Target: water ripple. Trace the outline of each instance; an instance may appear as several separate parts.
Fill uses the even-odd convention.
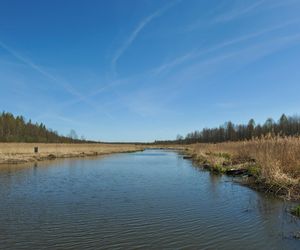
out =
[[[244,187],[234,184],[226,177],[215,176],[192,166],[190,161],[183,159],[173,152],[169,151],[148,150],[144,152],[114,156],[104,158],[67,160],[43,164],[33,168],[1,169],[0,174],[0,249],[160,249],[241,249],[283,249],[297,249],[300,242],[283,236],[295,231],[299,231],[299,224],[284,213],[286,204],[281,201],[264,196]]]

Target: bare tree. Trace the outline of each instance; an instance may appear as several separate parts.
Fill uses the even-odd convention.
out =
[[[78,136],[75,130],[73,129],[71,129],[69,134],[68,137],[74,140],[77,140],[78,138]]]

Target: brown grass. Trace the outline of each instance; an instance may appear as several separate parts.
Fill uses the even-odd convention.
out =
[[[265,138],[242,142],[230,142],[214,144],[195,144],[186,146],[188,153],[192,155],[196,161],[203,164],[207,163],[213,168],[218,169],[221,171],[230,168],[247,168],[254,173],[257,181],[264,184],[271,189],[281,193],[283,191],[288,196],[300,196],[300,138],[290,137],[283,138],[279,137],[274,138]]]
[[[129,144],[87,144],[72,144],[60,143],[62,144],[48,143],[0,143],[0,163],[20,163],[36,161],[58,158],[62,158],[82,156],[102,155],[115,153],[130,152],[138,151],[143,149],[143,147],[139,145]],[[34,147],[38,147],[38,153],[34,153]]]

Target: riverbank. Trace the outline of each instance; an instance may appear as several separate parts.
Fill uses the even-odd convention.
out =
[[[105,155],[116,153],[134,152],[143,150],[146,148],[156,148],[174,150],[179,150],[188,158],[192,160],[197,165],[218,174],[225,174],[235,176],[241,176],[241,183],[263,192],[272,193],[287,199],[300,200],[300,138],[279,138],[274,138],[255,140],[240,142],[231,142],[212,144],[199,143],[186,145],[153,145],[117,144],[103,144],[99,143],[71,144],[64,143],[60,144],[50,143],[0,143],[0,164],[13,164],[52,160],[58,158],[66,158]]]
[[[267,138],[258,140],[254,140],[242,142],[230,142],[214,144],[206,144],[202,143],[180,146],[178,146],[184,153],[187,157],[192,159],[194,163],[204,168],[217,173],[243,177],[241,183],[263,192],[271,193],[287,199],[300,200],[300,138]]]
[[[62,143],[58,144],[54,143],[0,143],[0,164],[15,164],[48,160],[52,160],[58,158],[84,157],[89,156],[106,155],[116,153],[121,153],[141,151],[145,148],[141,145],[127,144],[116,144],[86,143],[76,144]]]
[[[146,150],[142,152],[112,155],[108,157],[98,157],[78,158],[33,164],[17,165],[1,169],[0,194],[0,249],[8,249],[20,246],[25,249],[100,249],[104,247],[108,249],[134,249],[138,248],[153,249],[237,249],[244,244],[243,249],[296,249],[300,242],[293,239],[299,230],[299,221],[295,221],[293,217],[285,212],[294,204],[262,195],[250,189],[230,184],[230,178],[217,176],[204,171],[199,171],[175,151],[167,150]]]

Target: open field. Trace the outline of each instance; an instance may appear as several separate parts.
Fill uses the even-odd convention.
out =
[[[190,156],[198,164],[208,169],[218,173],[237,174],[248,176],[245,180],[251,182],[248,184],[261,189],[267,192],[272,192],[287,198],[300,199],[300,138],[290,137],[283,138],[277,137],[275,138],[269,138],[259,139],[241,142],[230,142],[214,144],[205,144],[199,143],[197,144],[185,145],[185,153]]]
[[[141,150],[144,148],[140,145],[128,144],[95,144],[97,143],[89,144],[71,144],[63,143],[59,144],[53,143],[0,143],[0,164],[6,164],[10,163],[12,164],[29,162],[53,159],[58,158],[78,157],[98,155],[102,155],[115,153],[132,152]],[[34,151],[34,147],[38,147],[38,151],[36,154]]]

